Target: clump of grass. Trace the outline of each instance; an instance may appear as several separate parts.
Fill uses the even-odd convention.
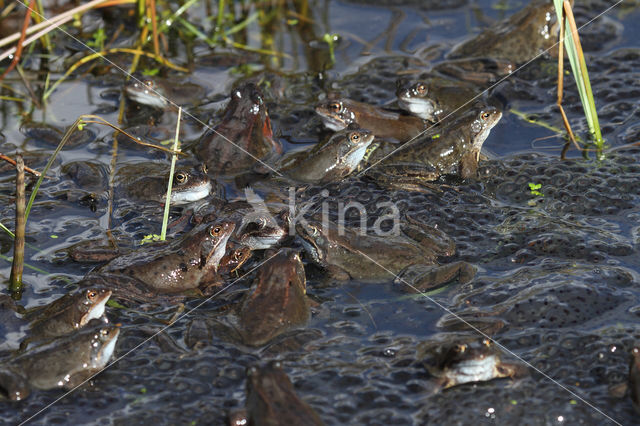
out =
[[[560,36],[558,80],[558,102],[565,125],[573,142],[577,144],[570,129],[568,122],[561,105],[562,95],[563,51],[562,51],[564,44],[567,54],[578,90],[585,115],[586,120],[596,148],[596,154],[599,159],[603,157],[604,140],[601,133],[596,109],[585,60],[570,2],[567,0],[554,0],[554,4],[560,26]]]

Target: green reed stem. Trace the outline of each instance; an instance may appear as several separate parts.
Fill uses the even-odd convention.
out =
[[[604,145],[604,140],[602,137],[598,118],[585,60],[571,7],[567,0],[554,0],[558,21],[562,23],[562,12],[564,8],[567,20],[563,23],[566,27],[565,34],[565,46],[585,115],[590,131],[595,141],[597,156],[601,158]]]
[[[0,222],[0,228],[13,238],[15,238],[15,234],[9,229]]]
[[[168,223],[173,178],[177,156],[175,153],[172,157],[165,202],[164,214],[161,233],[160,239],[163,241],[166,239],[166,234]],[[173,147],[173,151],[176,152],[179,150],[179,133],[180,129],[181,113],[182,109],[183,108],[179,107],[175,134]]]
[[[25,224],[27,220],[32,206],[41,184],[46,174],[52,165],[54,161],[58,154],[69,139],[71,135],[82,122],[83,116],[82,116],[77,119],[64,135],[53,154],[50,158],[37,181],[33,189],[25,210],[24,218]]]

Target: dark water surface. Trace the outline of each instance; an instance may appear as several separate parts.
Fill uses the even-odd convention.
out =
[[[259,360],[280,358],[299,393],[330,424],[605,424],[611,421],[593,407],[622,424],[638,422],[630,399],[610,397],[608,387],[627,379],[629,350],[640,341],[640,146],[612,152],[601,162],[583,160],[573,149],[567,162],[558,159],[563,140],[548,129],[522,121],[510,108],[534,115],[540,120],[561,128],[555,105],[556,61],[541,57],[493,89],[494,99],[506,112],[483,146],[496,157],[481,164],[480,179],[434,195],[382,190],[372,183],[350,181],[328,186],[329,198],[317,197],[318,203],[357,200],[373,210],[378,201],[394,201],[405,215],[439,227],[457,242],[457,258],[474,264],[480,270],[471,284],[450,286],[432,297],[473,324],[492,317],[506,324],[492,337],[549,377],[534,372],[519,381],[501,380],[457,387],[429,396],[425,382],[428,376],[417,355],[418,344],[460,325],[446,312],[422,296],[406,297],[391,284],[327,283],[321,273],[308,273],[308,292],[320,302],[308,326],[309,342],[293,352],[253,351],[214,338],[209,346],[188,351],[183,338],[192,319],[203,319],[226,301],[214,298],[149,343],[146,338],[174,313],[173,307],[149,310],[107,308],[110,321],[123,324],[114,358],[137,348],[92,381],[35,417],[36,423],[165,424],[224,424],[228,410],[244,404],[245,368]],[[316,142],[323,131],[312,107],[326,90],[336,90],[353,99],[383,105],[393,102],[397,77],[421,72],[453,46],[524,6],[525,2],[450,1],[310,2],[316,35],[339,33],[334,65],[318,79],[319,64],[329,56],[326,45],[314,39],[307,50],[299,34],[282,24],[274,31],[275,45],[290,55],[277,66],[282,73],[263,72],[272,89],[265,93],[275,133],[287,148]],[[106,194],[99,194],[91,209],[85,200],[87,193],[64,174],[63,166],[74,161],[92,161],[108,176],[113,130],[91,125],[58,158],[39,194],[28,222],[26,262],[39,270],[25,269],[26,290],[21,301],[26,307],[42,306],[68,292],[93,266],[74,263],[63,250],[79,241],[105,237],[109,219]],[[581,31],[604,136],[611,148],[640,141],[640,48],[637,3],[626,1]],[[7,154],[22,151],[29,166],[42,170],[61,135],[41,130],[47,125],[60,131],[82,114],[95,113],[115,124],[124,76],[113,67],[103,75],[89,74],[74,77],[59,86],[45,107],[28,114],[28,105],[3,100],[0,112],[0,150]],[[203,85],[208,101],[188,111],[206,123],[217,123],[231,88],[244,76],[229,70],[243,60],[260,71],[270,59],[229,49],[231,66],[204,45],[196,45],[193,74],[174,77]],[[115,204],[110,223],[115,236],[126,246],[160,230],[161,208],[122,201]],[[1,421],[10,424],[25,420],[62,395],[62,391],[35,391],[25,402],[0,402]],[[14,171],[0,163],[0,223],[13,227]],[[576,132],[584,136],[586,128],[577,92],[567,78],[564,105]],[[61,33],[54,36],[62,56],[50,64],[56,80],[71,63],[77,44]],[[120,144],[118,165],[165,160],[165,156]],[[577,0],[575,8],[579,26],[603,11],[614,2]],[[169,111],[159,118],[158,140],[172,138],[175,115]],[[183,123],[184,141],[196,141],[204,127],[189,117]],[[155,112],[145,108],[127,111],[127,127],[143,123]],[[4,233],[0,234],[0,255],[12,256],[12,242]],[[194,9],[186,16],[208,29],[212,24],[201,19],[205,8]],[[0,339],[1,349],[12,347],[24,336],[8,334]],[[259,27],[249,26],[249,41],[259,48]],[[11,263],[0,258],[0,278],[8,279]],[[530,195],[529,182],[541,183],[544,197]],[[128,68],[130,57],[113,56],[114,62]],[[23,90],[14,73],[4,82]],[[186,61],[184,51],[176,49],[175,63]],[[38,68],[34,57],[24,66]],[[202,302],[188,301],[187,310]],[[250,281],[235,285],[244,289]]]

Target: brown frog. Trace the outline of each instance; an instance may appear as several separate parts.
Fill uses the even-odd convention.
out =
[[[115,179],[118,191],[128,198],[135,201],[165,203],[169,176],[168,167],[164,164],[157,167],[152,164],[138,164],[121,167]],[[171,205],[183,205],[197,201],[207,197],[211,192],[214,186],[212,180],[208,177],[206,165],[191,166],[182,164],[177,166],[174,172],[172,184],[171,199]],[[162,173],[157,172],[160,168],[164,169]]]
[[[27,397],[32,389],[38,389],[45,390],[57,388],[72,388],[79,385],[85,380],[101,370],[107,363],[113,354],[120,329],[112,325],[96,324],[94,319],[88,327],[70,336],[58,339],[50,344],[35,348],[15,358],[3,361],[0,367],[0,394],[11,400],[21,400]]]
[[[520,11],[493,27],[487,29],[477,36],[453,48],[448,57],[452,59],[460,58],[479,57],[505,59],[518,64],[523,64],[552,47],[556,42],[559,28],[557,24],[556,14],[553,2],[546,0],[537,0],[532,2]]]
[[[188,82],[178,83],[173,79],[166,79],[158,77],[151,77],[137,74],[125,84],[124,90],[127,97],[137,103],[161,109],[168,108],[171,104],[180,105],[198,104],[202,100],[203,88],[199,85]]]
[[[368,131],[350,126],[334,134],[326,141],[315,145],[310,151],[298,152],[285,158],[281,163],[279,170],[288,177],[299,182],[322,184],[339,181],[353,172],[361,162],[374,139],[374,135]]]
[[[25,315],[25,319],[30,320],[30,329],[29,340],[36,340],[57,337],[69,334],[83,327],[93,319],[99,319],[105,322],[109,322],[104,315],[106,304],[112,294],[111,290],[96,288],[87,288],[64,296],[45,306],[31,311]]]
[[[634,409],[640,414],[640,347],[636,346],[631,349],[631,351],[628,372],[628,377],[626,382],[618,383],[609,387],[609,392],[613,397],[622,398],[628,393],[631,399]]]
[[[474,268],[466,262],[454,262],[440,266],[436,260],[438,256],[449,256],[454,254],[455,248],[453,241],[440,231],[432,227],[404,224],[404,230],[395,235],[387,235],[363,234],[352,229],[341,229],[335,223],[329,222],[326,230],[320,222],[299,221],[296,225],[296,231],[301,238],[306,251],[314,262],[326,269],[332,277],[343,280],[351,279],[363,282],[378,283],[397,281],[404,288],[413,291],[422,291],[440,286],[457,278],[462,283],[470,281],[475,274]]]
[[[271,124],[261,91],[254,84],[250,83],[232,91],[230,101],[226,108],[222,122],[208,131],[200,138],[196,151],[197,157],[207,165],[211,173],[218,175],[233,175],[247,171],[259,160],[266,160],[270,155],[281,152],[281,146],[273,137]]]
[[[220,261],[225,254],[227,241],[235,228],[235,222],[222,220],[214,223],[202,224],[168,244],[159,244],[143,247],[130,253],[118,257],[92,272],[83,280],[87,282],[101,282],[113,290],[115,296],[137,300],[153,300],[161,294],[176,294],[205,287],[212,282],[218,282],[217,273]]]
[[[418,350],[419,355],[428,371],[434,378],[431,384],[434,393],[438,391],[462,384],[487,381],[495,379],[508,377],[513,378],[521,377],[527,374],[527,369],[525,365],[513,362],[506,362],[501,359],[500,354],[489,339],[456,338],[452,340],[451,336],[447,335],[445,342],[438,340],[421,345]]]
[[[474,87],[465,83],[455,81],[434,76],[411,81],[399,80],[397,83],[397,89],[396,93],[398,101],[398,105],[412,114],[433,123],[439,122],[442,118],[471,102],[476,95],[477,91]]]
[[[204,341],[208,341],[211,335],[252,347],[262,347],[272,342],[277,338],[295,329],[304,327],[310,318],[310,304],[306,296],[306,279],[303,265],[297,251],[283,247],[274,255],[267,252],[268,259],[259,269],[250,289],[243,297],[238,306],[233,312],[218,319],[205,319],[192,322],[185,340],[189,346],[195,346]]]
[[[310,320],[310,306],[306,294],[306,280],[304,267],[297,251],[290,249],[281,249],[277,254],[261,266],[250,290],[243,300],[238,313],[238,330],[242,337],[244,344],[251,346],[262,346],[269,342],[276,337],[292,329],[303,327]]]
[[[336,131],[343,130],[354,122],[360,128],[369,130],[377,139],[403,143],[411,139],[426,129],[426,123],[418,117],[396,113],[379,107],[343,98],[331,98],[321,102],[315,107],[316,112],[322,119],[325,126],[330,129]]]
[[[374,152],[369,161],[372,166],[367,174],[378,182],[391,187],[405,189],[422,190],[425,182],[437,180],[440,176],[451,174],[464,179],[476,177],[480,152],[483,144],[492,129],[502,117],[502,113],[494,107],[482,106],[477,106],[467,111],[454,120],[437,129],[432,130],[414,141],[390,152],[379,149]]]
[[[320,425],[324,424],[316,412],[306,403],[298,397],[292,384],[279,362],[273,361],[263,366],[252,366],[247,370],[246,399],[246,408],[248,424],[257,426],[264,425],[274,426],[281,425]]]

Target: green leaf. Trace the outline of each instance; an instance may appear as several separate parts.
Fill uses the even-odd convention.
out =
[[[116,301],[112,299],[109,299],[106,304],[108,306],[113,308],[122,309],[126,309],[126,307],[125,306],[120,304]]]
[[[143,244],[157,241],[161,241],[161,236],[157,234],[150,234],[145,236],[144,236],[140,244],[143,245]]]
[[[151,69],[146,69],[142,71],[142,74],[146,76],[156,76],[159,72],[160,71],[159,68],[153,68]]]

